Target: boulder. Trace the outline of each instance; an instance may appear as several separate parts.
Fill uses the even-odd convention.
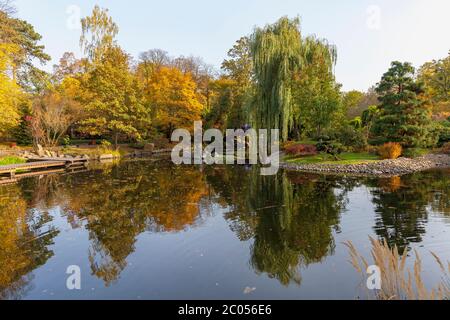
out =
[[[43,147],[39,144],[38,143],[35,149],[36,152],[39,157],[44,157],[45,155],[45,153]]]
[[[107,160],[114,159],[114,156],[111,154],[102,154],[104,155],[100,155],[99,160]]]
[[[148,143],[144,145],[144,151],[149,152],[153,152],[155,148],[155,145],[152,143]]]

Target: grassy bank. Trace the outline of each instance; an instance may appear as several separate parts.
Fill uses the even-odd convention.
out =
[[[19,157],[13,156],[7,156],[5,157],[0,157],[0,166],[5,165],[9,165],[25,163],[26,161],[27,160]]]
[[[127,153],[126,151],[121,149],[119,150],[114,150],[109,148],[99,147],[64,147],[62,151],[66,154],[75,155],[80,156],[87,155],[92,158],[108,154],[111,154],[116,157],[120,158],[122,155]]]
[[[368,153],[344,153],[339,155],[340,160],[336,161],[334,159],[331,155],[324,154],[320,154],[312,156],[298,157],[294,158],[290,157],[286,157],[284,160],[289,163],[304,164],[334,164],[338,165],[367,163],[374,162],[380,160],[380,157],[376,155]]]

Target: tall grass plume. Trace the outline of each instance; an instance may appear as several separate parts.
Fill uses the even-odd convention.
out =
[[[450,263],[444,264],[440,258],[435,254],[431,252],[431,254],[438,265],[442,275],[440,283],[435,288],[427,288],[422,277],[422,261],[419,254],[415,249],[413,257],[414,263],[412,268],[407,268],[408,250],[404,250],[403,254],[400,254],[397,246],[390,248],[385,240],[380,241],[372,238],[369,238],[372,246],[371,253],[373,261],[372,265],[376,265],[380,269],[381,275],[381,289],[369,292],[367,297],[382,300],[445,300],[450,298]],[[365,280],[367,268],[371,265],[357,250],[351,241],[345,243],[350,253],[350,262],[357,272],[359,272]]]

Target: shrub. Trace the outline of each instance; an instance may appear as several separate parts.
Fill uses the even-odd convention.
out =
[[[111,142],[110,142],[106,140],[102,140],[101,142],[101,146],[106,149],[110,149],[112,145]]]
[[[31,127],[32,118],[31,114],[31,110],[29,106],[25,104],[19,107],[20,111],[23,116],[22,116],[18,125],[13,131],[12,134],[14,139],[18,144],[22,146],[31,145],[33,142]]]
[[[378,155],[379,155],[379,148],[380,147],[376,146],[369,145],[367,148],[367,152],[371,154]]]
[[[410,158],[414,158],[422,156],[428,153],[428,151],[427,149],[417,148],[408,148],[403,151],[403,155],[406,157]]]
[[[335,160],[339,161],[338,155],[345,151],[344,146],[340,143],[333,140],[326,140],[323,138],[317,143],[316,147],[318,151],[327,153],[328,154],[333,156]]]
[[[287,146],[285,150],[285,151],[288,155],[299,156],[304,156],[315,155],[319,152],[318,151],[315,145],[300,144],[292,144],[288,146]]]
[[[347,126],[342,129],[337,135],[336,138],[338,142],[351,149],[356,152],[365,151],[367,150],[368,144],[366,136],[363,131]]]
[[[146,142],[144,142],[140,141],[140,142],[131,143],[129,146],[132,148],[140,150],[143,150],[145,146]]]
[[[71,140],[69,136],[66,135],[65,138],[64,136],[61,142],[63,146],[69,146],[71,144]]]
[[[282,150],[285,150],[291,146],[292,146],[296,143],[293,141],[285,141],[287,142],[282,142],[281,147]]]
[[[450,142],[450,122],[448,121],[444,121],[437,126],[437,133],[438,139],[437,146],[440,147],[449,142]]]
[[[153,139],[151,139],[152,143],[155,145],[155,149],[165,149],[170,147],[170,140],[164,137],[158,136],[160,137],[156,137]]]
[[[396,159],[401,156],[402,152],[402,146],[398,143],[393,142],[389,142],[379,147],[379,155],[384,159]]]
[[[450,154],[450,142],[448,142],[444,144],[441,149],[441,152],[445,154]]]

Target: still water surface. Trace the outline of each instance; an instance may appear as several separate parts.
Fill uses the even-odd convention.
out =
[[[450,170],[424,172],[400,178],[379,179],[338,177],[281,171],[277,177],[261,177],[257,168],[221,166],[213,167],[177,167],[165,162],[132,161],[74,174],[45,176],[21,180],[17,185],[0,186],[0,299],[330,299],[349,299],[362,298],[361,279],[349,262],[349,254],[343,242],[352,241],[361,253],[369,257],[369,236],[388,239],[389,244],[410,250],[416,249],[422,254],[425,281],[430,285],[439,280],[438,268],[428,251],[433,251],[445,260],[450,260]],[[66,286],[66,268],[71,265],[80,266],[82,275],[81,290],[69,291]]]

